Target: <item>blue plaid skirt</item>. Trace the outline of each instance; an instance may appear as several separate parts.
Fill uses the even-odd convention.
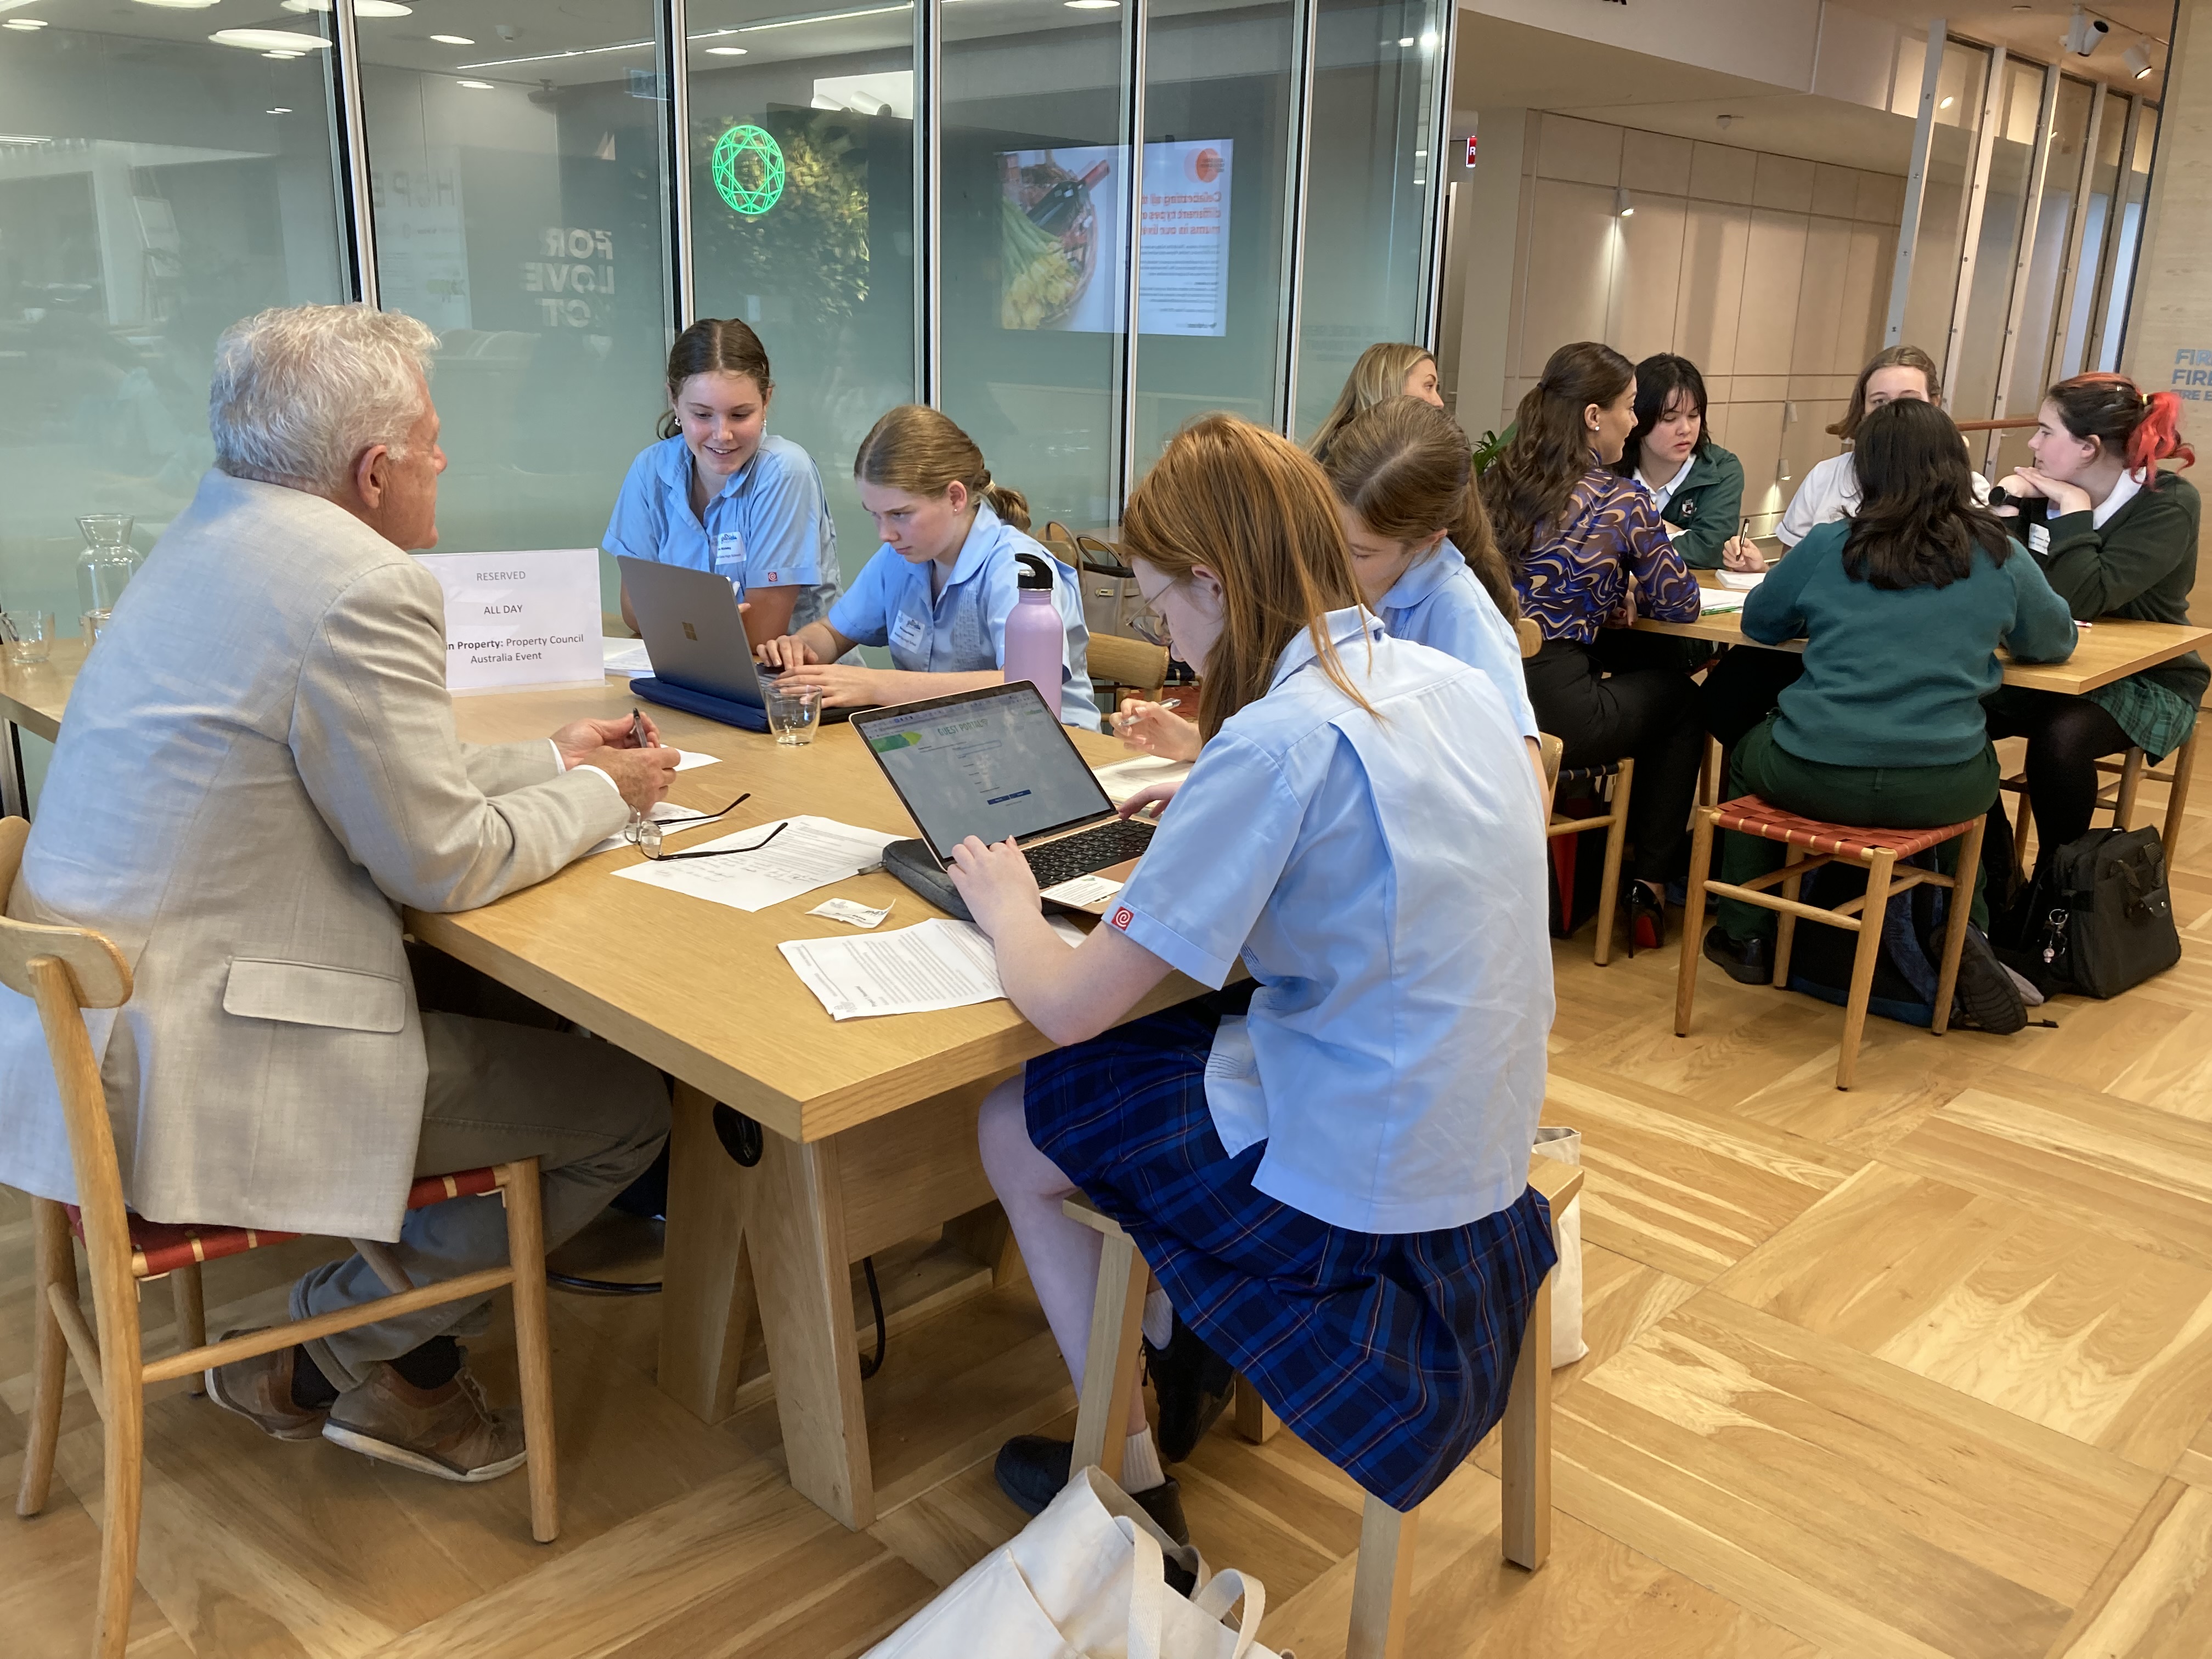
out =
[[[1026,1122],[1034,1144],[1132,1237],[1185,1322],[1250,1382],[1289,1428],[1372,1493],[1401,1510],[1410,1510],[1444,1481],[1503,1413],[1522,1334],[1537,1289],[1555,1261],[1547,1202],[1531,1188],[1509,1207],[1464,1226],[1417,1234],[1372,1236],[1332,1226],[1267,1196],[1251,1184],[1265,1145],[1229,1158],[1214,1129],[1205,1097],[1204,1071],[1218,1018],[1212,1000],[1200,999],[1029,1063],[1025,1088]]]

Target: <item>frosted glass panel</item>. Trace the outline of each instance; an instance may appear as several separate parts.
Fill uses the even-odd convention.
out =
[[[274,58],[209,40],[219,24],[205,11],[57,0],[9,19],[45,27],[0,27],[0,600],[57,613],[64,633],[76,630],[76,517],[95,512],[133,514],[142,550],[189,499],[212,455],[204,413],[213,342],[228,324],[268,306],[343,299],[323,21],[278,13],[297,56]]]

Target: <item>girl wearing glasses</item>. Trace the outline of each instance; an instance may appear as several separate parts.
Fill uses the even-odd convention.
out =
[[[912,702],[1003,683],[1006,620],[1018,601],[1018,553],[1044,558],[1054,574],[1054,602],[1065,628],[1060,704],[1061,723],[1096,731],[1099,720],[1087,672],[1087,635],[1076,573],[1024,532],[1031,520],[1022,493],[994,482],[978,447],[961,428],[939,411],[911,404],[886,413],[864,440],[855,458],[854,475],[861,503],[874,519],[883,544],[824,617],[757,647],[759,662],[781,672],[784,686],[819,685],[830,708]],[[837,660],[856,645],[888,647],[894,665],[886,671]]]
[[[740,320],[702,319],[679,335],[670,354],[661,441],[638,454],[623,483],[601,545],[608,553],[714,571],[730,580],[742,604],[749,641],[756,646],[818,619],[839,592],[835,526],[818,471],[805,449],[764,429],[774,384],[766,350],[754,331]],[[621,613],[634,632],[637,626],[625,588]]]
[[[1131,1232],[1173,1307],[1146,1310],[1155,1353],[1208,1348],[1221,1359],[1201,1411],[1180,1395],[1204,1367],[1154,1369],[1163,1419],[1184,1425],[1179,1445],[1158,1444],[1133,1402],[1123,1482],[1171,1535],[1186,1538],[1177,1487],[1163,1469],[1217,1416],[1232,1365],[1300,1437],[1394,1507],[1410,1508],[1450,1475],[1501,1412],[1530,1299],[1554,1259],[1544,1203],[1525,1183],[1553,1009],[1539,784],[1525,759],[1516,714],[1487,676],[1437,651],[1388,636],[1363,606],[1327,477],[1304,453],[1274,433],[1217,414],[1181,433],[1129,500],[1122,545],[1148,601],[1167,618],[1179,653],[1202,674],[1203,751],[1182,784],[1153,786],[1122,808],[1164,805],[1158,830],[1108,921],[1071,951],[1044,922],[1030,870],[1012,843],[958,847],[952,877],[988,935],[1015,1006],[1061,1048],[994,1092],[981,1114],[981,1152],[1072,1376],[1082,1376],[1099,1256],[1099,1236],[1062,1215],[1061,1200],[1079,1189]],[[1000,1449],[998,1482],[1026,1510],[1039,1512],[1069,1478],[1069,1443],[1023,1436]],[[1242,959],[1253,983],[1126,1024],[1116,1023],[1172,969],[1219,988]]]

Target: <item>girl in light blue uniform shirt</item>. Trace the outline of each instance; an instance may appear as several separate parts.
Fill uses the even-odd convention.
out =
[[[1409,1509],[1453,1473],[1502,1410],[1529,1301],[1553,1259],[1544,1201],[1526,1185],[1553,1006],[1540,783],[1525,763],[1516,718],[1489,677],[1436,650],[1386,635],[1360,602],[1327,481],[1311,459],[1276,434],[1218,415],[1179,434],[1129,501],[1123,550],[1180,654],[1202,674],[1204,748],[1186,780],[1140,793],[1122,811],[1165,802],[1158,832],[1102,924],[1072,951],[1046,925],[1030,871],[1012,843],[955,848],[953,878],[994,947],[1001,979],[1018,1010],[1060,1048],[992,1093],[981,1112],[981,1154],[1072,1376],[1081,1377],[1091,1320],[1099,1241],[1060,1207],[1078,1189],[1129,1231],[1188,1330],[1245,1376],[1297,1436],[1394,1507]],[[1068,1479],[1068,1443],[1025,1435],[1000,1449],[999,1483],[1024,1508],[1041,1510]],[[1122,1483],[1172,1534],[1182,1518],[1139,1401],[1132,1401]],[[1253,982],[1124,1024],[1130,1010],[1172,970],[1222,988],[1242,959]]]
[[[1030,520],[1022,494],[994,482],[974,441],[945,415],[921,405],[904,405],[884,415],[860,447],[854,469],[862,504],[873,516],[884,543],[823,617],[757,647],[756,655],[788,686],[818,685],[830,708],[908,702],[1003,683],[1006,621],[1018,600],[1018,552],[1045,558],[1055,575],[1054,601],[1064,627],[1060,718],[1063,724],[1097,731],[1099,718],[1087,672],[1087,635],[1076,572],[1024,532]],[[888,647],[894,665],[887,670],[836,660],[857,644]]]
[[[1482,672],[1498,690],[1540,771],[1538,727],[1527,693],[1515,620],[1519,609],[1474,483],[1470,447],[1451,419],[1423,398],[1389,398],[1339,426],[1322,464],[1332,487],[1362,599],[1392,636],[1432,647]],[[1131,702],[1115,726],[1131,744],[1173,758],[1195,758],[1199,728],[1154,705]]]
[[[623,483],[602,545],[609,553],[717,572],[730,580],[744,609],[748,638],[756,646],[817,620],[837,595],[839,580],[835,526],[818,471],[803,447],[764,431],[774,384],[763,346],[744,321],[702,319],[678,337],[668,363],[669,412],[663,418],[662,440],[638,454]],[[621,599],[624,621],[636,628],[626,586]]]

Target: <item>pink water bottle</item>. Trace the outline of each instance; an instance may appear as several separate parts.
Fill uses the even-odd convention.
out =
[[[1053,598],[1054,571],[1045,558],[1027,552],[1015,555],[1020,564],[1018,604],[1006,621],[1003,668],[1008,684],[1026,679],[1036,686],[1056,719],[1060,716],[1065,630]]]

